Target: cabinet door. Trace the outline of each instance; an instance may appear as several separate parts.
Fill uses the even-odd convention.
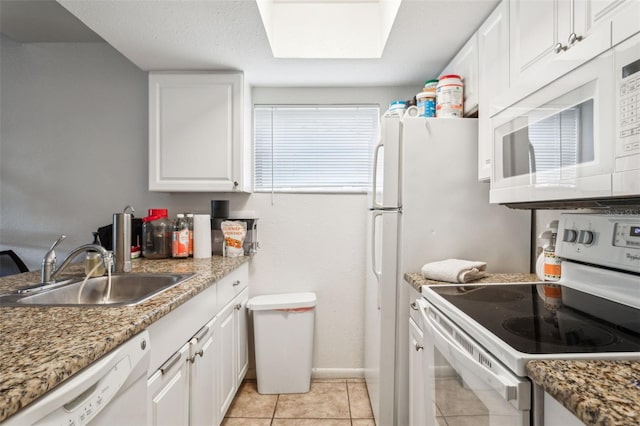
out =
[[[452,74],[456,74],[461,76],[464,86],[463,92],[464,98],[464,103],[463,112],[466,117],[476,112],[478,105],[478,38],[476,32],[467,42],[442,72],[441,75]]]
[[[219,418],[223,418],[233,399],[237,389],[236,385],[237,381],[236,370],[235,366],[236,356],[235,329],[234,325],[235,307],[234,299],[222,310],[218,317],[219,343],[219,357],[217,374],[219,387],[218,390],[220,396],[218,410],[219,408]]]
[[[247,303],[249,298],[248,295],[248,289],[244,289],[235,299],[234,312],[234,323],[236,328],[235,332],[236,342],[236,386],[238,389],[246,374],[248,367],[248,319]]]
[[[189,344],[187,343],[160,367],[147,382],[149,423],[151,426],[168,425],[187,425],[189,421]]]
[[[409,331],[410,335],[409,346],[409,420],[410,426],[420,426],[426,424],[425,397],[424,387],[425,383],[423,372],[423,333],[415,322],[410,317],[409,322]]]
[[[521,82],[533,74],[535,69],[539,69],[544,73],[544,64],[549,63],[555,54],[554,47],[560,43],[559,33],[568,34],[568,26],[560,32],[558,27],[561,20],[564,26],[569,24],[569,12],[565,9],[570,8],[569,1],[563,0],[540,0],[536,1],[526,0],[511,0],[510,5],[510,27],[511,43],[510,54],[512,87]]]
[[[154,191],[234,191],[243,189],[242,174],[244,146],[243,121],[243,77],[241,73],[175,74],[149,73],[149,190]]]
[[[215,352],[217,343],[216,324],[216,319],[213,319],[198,332],[191,341],[190,366],[190,425],[194,426],[219,424],[217,381],[217,357]]]
[[[479,101],[478,116],[479,120],[478,151],[478,180],[490,180],[492,153],[492,141],[493,137],[490,118],[505,105],[496,105],[496,99],[507,92],[509,88],[509,0],[503,0],[478,30],[479,84]]]
[[[512,42],[510,49],[511,61],[511,87],[519,89],[513,94],[517,100],[579,66],[603,52],[611,46],[611,24],[605,21],[602,14],[592,16],[591,7],[595,6],[591,0],[512,0],[510,4],[510,35]],[[595,8],[602,9],[602,4]]]

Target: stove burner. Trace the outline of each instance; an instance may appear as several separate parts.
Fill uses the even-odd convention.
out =
[[[616,342],[616,338],[614,334],[598,326],[580,321],[559,313],[557,317],[551,316],[516,317],[505,320],[502,324],[503,328],[511,333],[523,338],[540,343],[563,345],[568,345],[574,347],[583,347],[601,348]]]

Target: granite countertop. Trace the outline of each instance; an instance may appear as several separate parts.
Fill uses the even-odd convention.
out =
[[[535,274],[527,273],[488,273],[487,276],[481,279],[470,282],[467,284],[478,284],[501,283],[534,282],[539,282],[539,280]],[[449,282],[437,281],[424,278],[421,273],[404,273],[404,280],[411,285],[418,291],[420,292],[422,286],[429,285],[456,284]]]
[[[578,360],[538,360],[527,363],[527,372],[530,378],[583,422],[588,425],[619,426],[640,424],[640,362],[632,361]],[[540,282],[535,274],[490,274],[486,277],[470,283],[486,284],[491,283],[528,282]],[[403,278],[419,292],[424,285],[438,285],[450,283],[425,279],[420,273],[406,273]]]
[[[0,307],[0,415],[0,422],[13,414],[121,344],[147,328],[156,321],[210,286],[236,268],[250,259],[246,257],[230,258],[215,256],[210,259],[173,259],[157,260],[137,259],[133,261],[133,272],[147,272],[196,273],[194,277],[136,306],[110,307]],[[39,271],[0,278],[0,293],[7,292],[39,281]],[[71,275],[82,276],[82,265],[75,265],[63,278]]]
[[[543,360],[531,361],[527,364],[527,372],[534,382],[539,385],[548,393],[587,425],[602,425],[611,426],[640,424],[640,362],[634,361],[575,360]]]

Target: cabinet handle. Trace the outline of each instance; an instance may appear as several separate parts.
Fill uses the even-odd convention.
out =
[[[201,349],[192,356],[189,360],[192,363],[194,363],[196,359],[196,355],[197,356],[203,357],[203,349]]]
[[[416,302],[414,302],[410,304],[410,306],[412,310],[416,310],[417,312],[418,308]]]
[[[238,310],[240,310],[242,308],[242,304],[237,304],[236,306],[235,304],[235,309]]]
[[[416,351],[420,351],[423,350],[423,346],[416,343],[415,345],[415,349]]]
[[[237,188],[239,186],[239,182],[238,181],[234,181],[233,184],[234,188]]]
[[[583,38],[582,36],[578,36],[575,32],[573,32],[569,35],[568,42],[570,46],[571,46],[575,44],[575,43],[583,40]]]
[[[567,50],[567,47],[562,45],[561,43],[557,43],[554,47],[553,49],[556,54],[558,54],[565,50]]]
[[[163,376],[167,371],[168,371],[180,360],[182,356],[180,352],[177,352],[159,368]]]
[[[237,286],[241,284],[241,281],[239,280],[235,280],[237,281],[234,281],[232,285],[235,286]]]
[[[207,326],[203,327],[203,328],[201,333],[195,337],[196,343],[200,341],[207,335],[209,331],[209,327]]]

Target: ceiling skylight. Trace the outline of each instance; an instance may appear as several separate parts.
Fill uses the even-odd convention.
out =
[[[380,58],[402,0],[256,0],[274,57],[279,58]]]

